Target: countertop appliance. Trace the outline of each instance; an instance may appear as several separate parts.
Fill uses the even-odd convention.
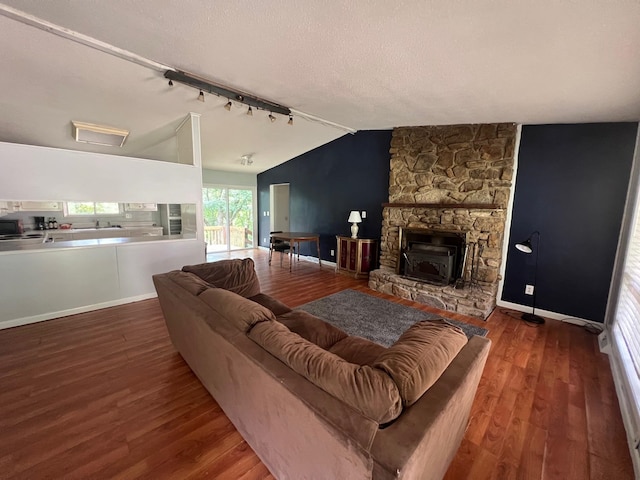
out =
[[[3,218],[0,222],[0,235],[13,235],[20,234],[24,233],[24,229],[23,225],[22,220],[18,219],[8,220]]]
[[[4,245],[12,243],[27,244],[34,244],[43,243],[47,242],[48,238],[47,232],[38,232],[34,231],[32,232],[17,234],[0,234],[0,245]]]

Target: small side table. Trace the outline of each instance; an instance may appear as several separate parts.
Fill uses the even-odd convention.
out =
[[[352,238],[347,236],[336,236],[337,240],[337,251],[336,272],[345,274],[352,275],[356,278],[364,278],[368,277],[370,271],[375,268],[377,253],[377,240],[373,239]]]

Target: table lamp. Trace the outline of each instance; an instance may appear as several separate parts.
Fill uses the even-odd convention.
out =
[[[352,223],[351,230],[351,234],[352,232],[351,238],[357,238],[357,236],[359,228],[357,224],[363,221],[360,215],[359,211],[351,211],[348,220],[348,222]]]

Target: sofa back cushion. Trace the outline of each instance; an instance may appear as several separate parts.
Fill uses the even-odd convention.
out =
[[[299,335],[303,338],[313,343],[326,350],[328,350],[336,343],[348,336],[345,332],[325,321],[303,310],[294,310],[287,313],[276,316],[276,319],[287,327],[291,331]]]
[[[371,367],[352,364],[306,340],[279,322],[259,322],[248,333],[249,337],[296,372],[323,390],[347,404],[366,417],[380,424],[388,422],[398,417],[402,410],[402,402],[397,387],[393,381],[385,372]]]
[[[354,336],[349,336],[336,343],[327,350],[350,363],[361,365],[367,365],[372,366],[377,359],[386,349],[386,347],[360,337]]]
[[[195,274],[177,270],[166,273],[166,275],[174,282],[186,290],[193,295],[197,296],[198,295],[207,289],[211,287],[211,285]]]
[[[250,300],[258,303],[271,310],[276,316],[293,311],[287,305],[272,297],[263,293],[260,293],[254,296],[246,297]]]
[[[194,265],[187,265],[182,268],[183,271],[193,273],[214,286],[220,288],[233,292],[246,298],[254,296],[260,293],[260,285],[256,274],[254,261],[250,258],[243,259],[232,259]]]
[[[239,329],[245,332],[257,323],[267,320],[275,320],[274,314],[268,309],[257,303],[244,298],[239,295],[227,290],[220,288],[210,288],[200,294],[198,298],[208,305],[217,315],[224,318],[233,324]]]
[[[379,356],[372,365],[383,370],[394,380],[398,388],[404,405],[409,406],[416,402],[438,379],[450,363],[467,342],[467,337],[461,329],[442,320],[431,320],[418,322],[405,331],[396,342]]]

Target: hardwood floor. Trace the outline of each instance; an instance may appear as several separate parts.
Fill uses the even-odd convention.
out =
[[[158,302],[154,299],[0,331],[0,479],[146,478],[155,479],[273,479],[270,474],[170,344]],[[493,345],[477,394],[468,431],[447,474],[447,480],[474,479],[632,479],[633,471],[607,357],[599,353],[596,337],[579,327],[551,320],[535,328],[498,310],[485,322],[447,312],[443,315],[488,328]],[[292,274],[277,261],[269,268],[265,251],[237,252],[234,257],[253,256],[263,291],[294,307],[349,287],[408,305],[412,303],[368,290],[367,281],[334,274],[333,269],[302,261],[295,264]],[[425,311],[440,311],[415,304]],[[228,258],[221,254],[211,259]]]

